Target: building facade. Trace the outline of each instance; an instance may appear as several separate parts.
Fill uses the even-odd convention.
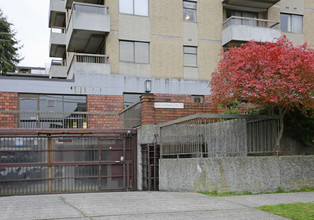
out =
[[[119,127],[119,113],[126,107],[139,100],[140,96],[145,93],[144,82],[150,81],[152,86],[151,92],[156,102],[165,102],[184,103],[186,107],[194,103],[202,108],[202,112],[218,113],[211,105],[210,91],[208,84],[219,59],[220,50],[252,40],[264,42],[273,41],[284,34],[296,45],[306,43],[314,45],[314,5],[313,0],[212,0],[208,1],[202,0],[162,0],[158,1],[148,0],[50,0],[49,25],[51,29],[50,42],[50,56],[54,57],[48,77],[27,77],[13,75],[0,78],[2,120],[1,127],[8,127],[10,117],[20,120],[18,115],[7,117],[8,111],[38,111],[35,115],[24,116],[30,121],[39,118],[41,112],[61,112],[61,115],[48,115],[44,117],[55,118],[57,122],[42,124],[38,122],[30,125],[15,122],[13,127],[29,127],[114,128]],[[64,119],[72,118],[78,112],[83,113],[79,117],[81,121],[65,123]],[[104,113],[102,117],[90,116],[84,112]],[[179,118],[192,112],[183,110],[183,114],[178,114]],[[159,123],[158,118],[156,121],[144,120],[150,123]]]

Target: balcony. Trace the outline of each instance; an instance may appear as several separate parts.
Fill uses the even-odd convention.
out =
[[[63,29],[51,29],[50,36],[50,57],[56,57],[63,58],[66,51],[66,37],[65,30]]]
[[[224,8],[236,10],[246,10],[258,12],[262,12],[266,11],[275,4],[279,2],[281,0],[222,0],[222,5],[223,3]]]
[[[229,46],[234,44],[237,45],[237,44],[253,40],[259,42],[267,42],[265,41],[273,42],[281,36],[281,31],[279,28],[279,24],[280,22],[261,19],[250,18],[233,16],[226,20],[223,24],[222,39],[222,46]]]
[[[108,13],[108,8],[98,5],[94,5],[78,3],[74,3],[71,12],[68,24],[67,31],[66,47],[68,52],[87,53],[95,54],[99,50],[105,39],[107,34],[110,32],[110,17]]]
[[[49,78],[66,78],[67,76],[67,69],[66,64],[65,66],[62,60],[52,60],[51,63],[49,74]]]
[[[64,0],[50,0],[49,19],[49,27],[55,27],[64,28],[65,26],[66,11],[64,5]]]
[[[67,9],[71,9],[73,2],[81,3],[94,4],[99,4],[103,5],[104,3],[104,1],[102,0],[66,0],[65,7]],[[64,5],[63,6],[64,8]]]
[[[67,77],[68,79],[72,79],[75,73],[81,73],[106,74],[110,74],[110,69],[109,58],[107,55],[89,54],[81,54],[75,53],[73,56],[67,71]]]

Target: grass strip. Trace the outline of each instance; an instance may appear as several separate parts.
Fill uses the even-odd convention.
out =
[[[273,214],[281,216],[286,218],[298,220],[309,220],[314,219],[314,203],[294,203],[292,204],[287,204],[271,205],[267,205],[259,207],[256,208],[259,209],[259,210],[269,212]]]
[[[198,192],[212,197],[216,197],[233,196],[250,195],[268,194],[281,193],[286,193],[303,192],[313,192],[314,190],[314,188],[303,188],[299,190],[285,191],[281,189],[276,190],[278,191],[272,192],[254,193],[249,192],[237,193],[232,192],[218,193],[217,191],[207,192]]]

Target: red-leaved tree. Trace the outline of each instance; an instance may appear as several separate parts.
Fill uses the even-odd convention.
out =
[[[262,108],[267,108],[270,114],[274,114],[274,110],[278,108],[280,119],[280,129],[278,137],[276,139],[276,150],[278,151],[280,142],[284,128],[284,117],[286,113],[296,107],[304,107],[308,109],[313,109],[313,102],[314,96],[313,92],[314,84],[314,50],[306,44],[299,46],[294,46],[284,35],[275,43],[268,42],[264,43],[255,42],[251,41],[238,47],[232,47],[227,50],[222,52],[222,57],[215,71],[212,75],[210,86],[214,101],[218,104],[224,104],[236,100],[245,100],[251,103],[256,104]]]

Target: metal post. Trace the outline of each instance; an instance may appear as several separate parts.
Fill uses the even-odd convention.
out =
[[[48,190],[50,194],[52,191],[52,138],[50,137],[48,137],[48,179],[49,177],[48,184]]]
[[[98,168],[99,166],[98,173],[98,183],[99,191],[101,191],[101,145],[100,141],[101,143],[101,138],[98,138],[98,157],[99,163]]]
[[[148,191],[152,190],[151,189],[151,172],[150,157],[150,148],[148,143],[147,146],[147,164],[148,176],[147,183]]]

